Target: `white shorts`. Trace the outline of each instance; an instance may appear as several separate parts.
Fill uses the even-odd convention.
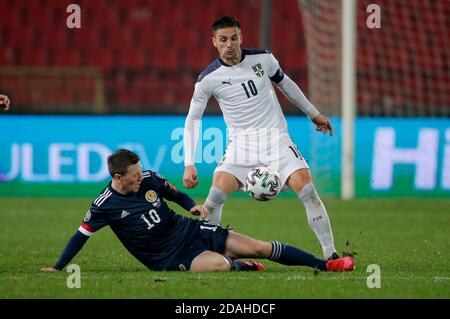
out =
[[[231,174],[236,177],[241,184],[241,188],[245,183],[246,177],[249,171],[255,166],[260,165],[269,166],[273,168],[279,173],[282,185],[284,185],[291,174],[298,169],[310,168],[296,146],[288,135],[284,135],[278,141],[278,143],[272,143],[267,147],[268,144],[263,145],[253,142],[246,141],[230,142],[227,146],[225,154],[213,173],[221,171]],[[288,189],[284,186],[283,192]]]

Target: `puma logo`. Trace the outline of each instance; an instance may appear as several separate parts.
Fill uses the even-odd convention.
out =
[[[231,82],[231,78],[227,81],[222,81],[222,84],[229,84],[231,86],[232,85]]]

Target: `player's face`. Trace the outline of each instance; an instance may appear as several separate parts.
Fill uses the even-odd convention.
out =
[[[120,179],[121,188],[123,193],[125,193],[138,192],[142,181],[142,167],[141,162],[138,162],[138,163],[128,166],[128,170],[127,174],[121,176]]]
[[[241,53],[242,35],[238,27],[229,27],[217,30],[213,36],[212,40],[213,44],[218,50],[220,58],[224,61],[229,63],[234,61],[233,65],[234,64],[240,63]]]

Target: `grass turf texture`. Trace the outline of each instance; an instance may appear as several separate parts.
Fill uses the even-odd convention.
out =
[[[81,289],[68,289],[65,282],[70,274],[64,270],[58,273],[40,273],[39,268],[53,265],[69,239],[77,229],[92,199],[38,199],[2,198],[1,218],[2,232],[0,244],[0,298],[293,298],[450,298],[450,200],[412,199],[393,200],[389,199],[343,201],[328,199],[324,200],[331,218],[336,246],[339,252],[356,252],[356,271],[349,273],[318,273],[307,267],[288,267],[268,261],[263,261],[267,271],[254,273],[218,273],[150,272],[125,250],[109,228],[104,228],[88,241],[82,250],[71,262],[81,266]],[[293,199],[280,199],[263,203],[248,199],[230,199],[224,208],[223,225],[230,224],[239,232],[268,241],[275,239],[299,247],[321,257],[321,250],[313,232],[309,228],[304,210],[298,201]],[[367,284],[368,264],[378,264],[381,269],[381,288],[368,289]],[[175,204],[170,204],[179,212],[183,211]]]

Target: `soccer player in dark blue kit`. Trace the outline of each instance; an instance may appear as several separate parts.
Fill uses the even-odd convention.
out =
[[[255,261],[247,261],[235,259],[241,257],[264,258],[286,265],[297,266],[308,266],[324,271],[348,271],[354,269],[354,259],[350,255],[334,260],[323,260],[299,249],[276,241],[268,242],[257,240],[203,220],[194,219],[177,214],[167,206],[165,200],[173,201],[194,215],[199,215],[204,220],[207,216],[207,212],[202,205],[198,205],[186,194],[179,191],[160,175],[151,171],[142,171],[142,167],[138,154],[121,148],[108,157],[108,167],[112,180],[92,204],[78,230],[69,241],[56,264],[52,267],[45,267],[40,270],[46,272],[62,270],[81,249],[86,242],[95,232],[108,225],[129,252],[149,269],[156,271],[187,270],[195,272],[216,271],[236,271],[263,270],[265,266]]]

